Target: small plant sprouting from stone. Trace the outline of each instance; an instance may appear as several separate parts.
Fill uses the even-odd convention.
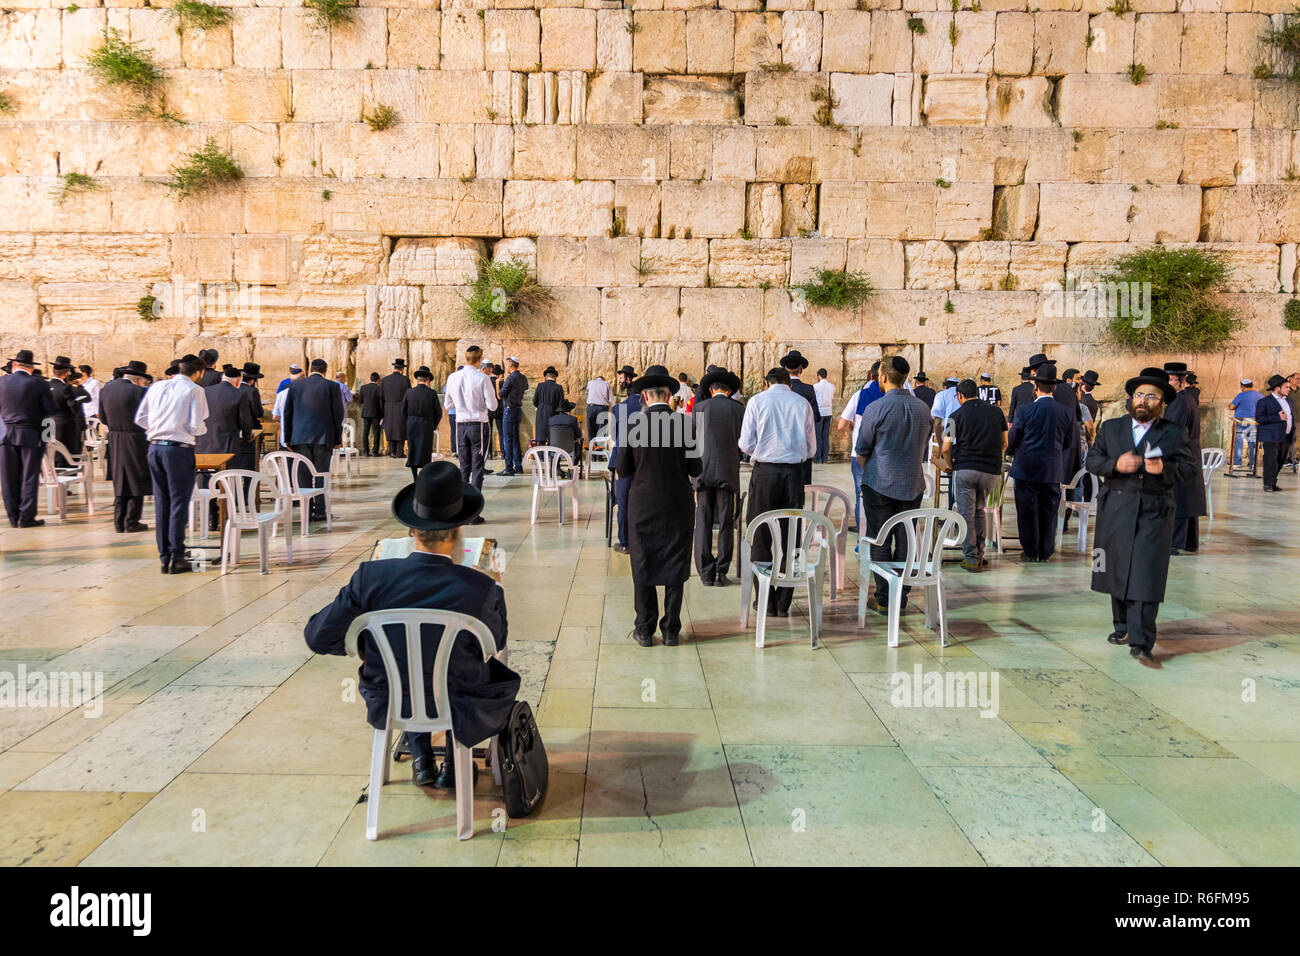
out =
[[[496,110],[491,108],[489,108],[485,111],[489,121],[493,121],[497,118],[498,114]]]
[[[56,187],[53,192],[53,197],[60,206],[71,195],[99,190],[103,186],[90,175],[76,172],[69,172],[62,177],[61,185]]]
[[[1281,62],[1282,75],[1292,82],[1300,83],[1300,7],[1294,13],[1284,15],[1281,28],[1267,30],[1259,38],[1261,42],[1275,49]],[[1259,67],[1256,67],[1256,77],[1259,78]]]
[[[1072,137],[1074,142],[1077,143],[1082,141],[1084,137],[1083,133],[1079,130],[1072,130]]]
[[[753,237],[752,233],[749,228],[746,226],[739,231],[739,238],[745,241],[752,241]]]
[[[856,309],[876,292],[868,274],[841,270],[824,269],[817,272],[815,277],[789,287],[791,292],[796,292],[809,305],[841,309]]]
[[[1271,68],[1266,64],[1260,63],[1255,66],[1253,72],[1254,78],[1258,80],[1266,80],[1272,78],[1273,72]]]
[[[1285,328],[1291,331],[1300,331],[1300,299],[1293,297],[1287,301],[1283,309],[1283,324]]]
[[[955,21],[955,20],[949,22],[949,35],[950,45],[954,47],[956,46],[959,36],[959,29]]]
[[[208,138],[201,149],[187,155],[185,162],[172,166],[169,171],[171,177],[167,183],[177,202],[214,188],[243,179],[243,171],[229,154],[220,150],[214,139]]]
[[[1093,46],[1096,41],[1096,35],[1090,28],[1085,38],[1085,47],[1089,49]]]
[[[1014,291],[1018,289],[1019,285],[1019,278],[1015,275],[1010,273],[1003,277],[999,284],[1000,291]]]
[[[475,177],[470,174],[461,174],[459,177],[459,181],[463,184],[467,184],[473,181]]]
[[[759,289],[763,291],[767,291],[772,288],[772,284],[770,280],[764,280],[759,283]]]
[[[862,134],[859,129],[855,134],[854,142],[851,147],[851,151],[855,157],[860,157],[862,145]]]
[[[553,300],[551,291],[537,282],[522,259],[512,256],[508,259],[497,260],[481,257],[478,262],[478,275],[471,287],[470,295],[463,298],[469,319],[477,324],[489,327],[497,327],[509,323],[522,312],[529,312],[540,308]]]
[[[919,17],[912,17],[907,19],[907,27],[914,35],[922,36],[926,34],[926,26],[924,20]]]
[[[1141,84],[1146,75],[1146,69],[1144,65],[1139,63],[1132,63],[1128,70],[1128,75],[1132,83],[1136,85]]]
[[[1107,9],[1116,17],[1122,17],[1127,14],[1133,12],[1131,0],[1114,0]]]
[[[393,126],[397,119],[397,113],[394,107],[388,104],[382,103],[376,104],[372,110],[363,110],[362,119],[369,127],[371,131],[384,131]]]
[[[995,230],[991,227],[982,227],[979,233],[979,241],[992,241],[995,237]]]
[[[943,178],[936,178],[935,185],[946,190],[952,186],[952,182]]]
[[[108,28],[103,34],[101,41],[85,60],[92,74],[109,85],[124,87],[142,96],[152,95],[165,76],[154,62],[152,51],[124,38],[120,31]]]
[[[74,3],[66,7],[65,11],[71,14],[76,13],[80,8],[78,4]]]
[[[944,307],[944,312],[950,314],[955,312],[955,307],[951,299],[947,299],[949,300],[945,300]]]
[[[157,319],[161,310],[157,306],[157,298],[152,295],[146,295],[137,302],[136,309],[137,313],[142,320],[147,321],[153,321]]]
[[[776,116],[774,119],[774,126],[789,126],[790,124],[788,118],[781,116]]]
[[[228,9],[198,0],[177,0],[164,13],[177,21],[177,34],[186,29],[212,29],[231,22],[233,16]]]
[[[372,60],[368,60],[363,68],[367,70],[374,70],[374,65]]]
[[[788,73],[793,71],[793,64],[782,62],[765,62],[760,65],[760,69],[766,73]]]
[[[1175,130],[1179,128],[1179,124],[1161,120],[1157,122],[1155,129],[1159,130]]]
[[[1290,164],[1287,168],[1282,177],[1283,181],[1290,182],[1297,181],[1300,177],[1300,173],[1298,173],[1295,164]]]
[[[0,92],[0,114],[6,114],[16,112],[16,106],[11,96],[6,92]]]
[[[322,191],[322,200],[326,202],[330,201],[332,197],[332,193],[330,189],[326,189]]]
[[[1136,323],[1132,314],[1114,316],[1109,323],[1109,337],[1118,345],[1141,352],[1176,351],[1180,353],[1221,352],[1241,325],[1242,319],[1224,295],[1228,291],[1231,266],[1221,254],[1193,248],[1175,248],[1155,245],[1116,258],[1099,280],[1104,284],[1115,283],[1133,289],[1149,288],[1149,307],[1142,323]]]
[[[647,262],[643,259],[640,259],[635,268],[639,277],[644,278],[652,274],[653,268],[649,262]]]
[[[642,29],[642,25],[633,19],[630,18],[625,25],[625,31],[630,34],[636,34]]]
[[[624,218],[620,216],[614,216],[611,227],[607,231],[608,238],[618,238],[627,236],[628,232],[626,222]]]
[[[272,161],[274,165],[278,168],[282,168],[284,163],[284,158],[282,154],[278,153],[272,157]]]
[[[303,0],[303,7],[311,11],[313,18],[320,27],[327,29],[342,25],[351,22],[355,15],[356,3],[348,0]]]
[[[832,91],[819,87],[813,89],[811,93],[811,99],[819,104],[814,114],[815,121],[821,126],[841,131],[844,127],[834,120],[834,111],[840,104]]]

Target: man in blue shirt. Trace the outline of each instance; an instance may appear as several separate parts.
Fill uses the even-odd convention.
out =
[[[1254,419],[1256,407],[1262,396],[1253,386],[1253,381],[1249,378],[1243,378],[1240,383],[1243,390],[1228,404],[1234,419]],[[1248,442],[1247,430],[1251,426],[1239,426],[1237,430],[1237,438],[1235,443],[1233,465],[1241,465],[1243,452],[1247,452],[1251,460],[1252,467],[1257,442],[1253,439]]]
[[[837,427],[840,431],[852,429],[850,450],[856,447],[860,425],[864,411],[873,402],[883,396],[884,393],[877,379],[880,363],[879,359],[871,367],[869,380],[847,403],[840,417]],[[862,518],[861,500],[862,466],[856,454],[851,452],[850,457],[850,465],[856,500],[854,525],[850,530],[857,534]]]

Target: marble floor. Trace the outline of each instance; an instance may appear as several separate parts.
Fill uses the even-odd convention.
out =
[[[944,649],[916,611],[905,613],[900,647],[888,648],[883,617],[856,628],[857,564],[850,545],[848,588],[827,608],[822,648],[809,648],[805,601],[797,599],[792,617],[770,622],[764,650],[738,625],[739,588],[687,587],[688,641],[677,648],[635,646],[628,559],[605,548],[602,482],[583,482],[580,519],[558,527],[550,501],[542,521],[529,525],[527,480],[488,478],[487,531],[506,549],[512,662],[522,671],[550,754],[550,791],[539,814],[493,828],[498,801],[487,773],[476,788],[476,838],[458,843],[452,794],[415,789],[403,764],[383,793],[380,840],[363,839],[370,731],[349,689],[356,662],[310,654],[301,637],[303,622],[334,595],[379,538],[400,533],[387,502],[409,473],[390,460],[361,459],[361,476],[337,481],[337,522],[309,536],[288,568],[275,547],[269,575],[259,575],[251,537],[237,571],[159,576],[151,537],[112,534],[108,487],[98,484],[93,520],[75,498],[67,523],[0,533],[0,671],[102,673],[104,699],[87,707],[0,708],[0,863],[7,865],[286,864],[574,865],[579,864],[1283,865],[1300,863],[1300,624],[1294,560],[1300,527],[1298,479],[1285,473],[1288,494],[1263,495],[1258,481],[1215,479],[1215,522],[1204,521],[1201,553],[1175,559],[1160,619],[1162,670],[1147,669],[1108,643],[1109,600],[1087,590],[1089,559],[1069,546],[1050,564],[1025,566],[1008,553],[978,575],[947,565],[951,644]],[[896,684],[947,673],[998,684],[993,707],[895,706]],[[849,488],[848,464],[819,465],[816,481]]]

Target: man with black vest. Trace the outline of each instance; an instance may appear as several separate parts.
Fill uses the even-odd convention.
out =
[[[314,359],[310,365],[310,374],[291,383],[285,403],[283,423],[290,450],[308,457],[315,471],[323,476],[329,472],[334,448],[341,447],[344,415],[342,394],[335,382],[326,378],[327,364],[323,359]],[[310,501],[309,520],[325,520],[326,504],[322,496],[316,495]],[[318,480],[313,478],[313,483],[319,486]]]
[[[32,374],[36,365],[32,350],[22,349],[10,359],[11,373],[0,379],[0,419],[5,427],[0,438],[0,476],[6,513],[11,527],[32,527],[44,525],[44,520],[35,518],[42,460],[47,442],[47,423],[55,413],[55,404],[48,385]]]
[[[820,404],[813,386],[800,380],[800,373],[810,365],[799,351],[793,349],[781,358],[779,364],[788,371],[790,377],[789,388],[791,392],[799,395],[809,402],[814,416],[814,432],[819,428],[821,419]],[[802,478],[805,485],[812,483],[812,467],[813,459],[816,455],[815,444],[813,454],[803,463]]]
[[[376,372],[372,372],[367,383],[357,391],[362,405],[363,437],[361,452],[363,456],[379,456],[380,451],[381,424],[384,413],[383,391],[380,382],[380,375]]]
[[[403,398],[412,385],[405,372],[406,363],[402,357],[393,361],[393,371],[383,379],[381,384],[383,403],[383,407],[386,411],[383,421],[384,434],[388,444],[388,453],[389,457],[402,458],[406,435],[405,430],[405,420],[401,412]]]
[[[710,397],[694,406],[693,417],[701,460],[701,474],[694,481],[696,488],[696,509],[694,551],[696,568],[704,586],[722,586],[729,583],[726,574],[732,559],[735,540],[734,524],[737,498],[740,488],[740,460],[739,441],[746,407],[730,397],[741,389],[739,377],[724,369],[717,369],[704,376],[700,384]],[[713,525],[718,524],[716,556],[714,550]]]
[[[499,402],[502,409],[502,446],[504,465],[503,476],[513,476],[522,473],[522,449],[520,443],[520,430],[523,398],[528,386],[527,379],[520,370],[519,360],[511,355],[506,362],[506,375],[499,388]]]
[[[1053,393],[1058,383],[1055,364],[1047,362],[1035,365],[1033,374],[1036,396],[1034,401],[1021,406],[1009,430],[1007,452],[1014,456],[1009,476],[1013,479],[1019,537],[1025,562],[1047,562],[1055,551],[1055,525],[1060,499],[1066,447],[1072,439],[1073,418],[1068,410],[1054,399]]]
[[[102,388],[99,395],[99,418],[109,431],[107,440],[109,469],[114,488],[114,525],[116,533],[133,533],[147,530],[147,526],[141,523],[143,496],[152,492],[148,460],[148,442],[144,431],[135,421],[135,415],[146,394],[143,377],[147,372],[147,365],[132,359],[121,369],[122,377],[116,377]]]

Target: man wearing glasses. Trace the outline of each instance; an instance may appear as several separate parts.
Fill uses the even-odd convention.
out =
[[[1199,461],[1193,458],[1187,429],[1162,417],[1166,407],[1177,395],[1162,368],[1148,368],[1125,383],[1133,413],[1101,423],[1084,467],[1102,480],[1093,556],[1092,590],[1111,594],[1113,630],[1107,639],[1111,644],[1130,646],[1130,655],[1146,666],[1160,667],[1152,652],[1156,637],[1156,616],[1165,591],[1175,521],[1174,488],[1199,472]]]

